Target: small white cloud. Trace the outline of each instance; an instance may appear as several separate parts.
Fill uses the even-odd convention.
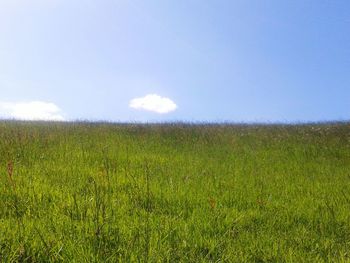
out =
[[[177,105],[170,99],[168,98],[162,97],[156,94],[149,94],[144,97],[140,98],[135,98],[130,101],[129,105],[131,108],[150,111],[162,114],[168,113],[173,111],[177,109]]]
[[[0,102],[0,116],[4,118],[10,118],[22,120],[33,120],[56,121],[63,121],[65,120],[61,113],[61,109],[53,103],[44,102],[40,101],[34,101],[30,102],[16,102],[18,103],[10,102]]]

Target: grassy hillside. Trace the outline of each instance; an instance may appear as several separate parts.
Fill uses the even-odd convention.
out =
[[[288,126],[170,125],[126,125],[0,122],[0,262],[41,262],[53,261],[80,262],[117,262],[327,262],[331,261],[350,262],[350,124],[333,124]]]

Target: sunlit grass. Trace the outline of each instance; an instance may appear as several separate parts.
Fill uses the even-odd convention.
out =
[[[55,261],[78,262],[135,262],[307,262],[350,261],[350,126],[346,123],[298,125],[189,125],[183,124],[125,125],[77,123],[46,123],[0,122],[0,262],[40,262]]]

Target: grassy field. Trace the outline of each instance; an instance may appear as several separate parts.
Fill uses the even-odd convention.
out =
[[[255,125],[193,125],[175,124],[153,125],[125,125],[74,123],[31,123],[2,121],[0,128],[0,262],[245,262],[350,262],[350,123],[263,126]]]

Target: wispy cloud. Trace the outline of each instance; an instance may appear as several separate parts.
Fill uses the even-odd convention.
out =
[[[177,109],[177,105],[170,99],[165,97],[162,97],[156,94],[149,94],[145,96],[140,98],[135,98],[130,101],[129,106],[132,108],[140,110],[145,110],[155,112],[161,114],[163,114],[171,112]]]
[[[0,102],[0,117],[4,118],[8,118],[22,120],[34,120],[55,121],[64,121],[65,119],[62,114],[61,110],[58,106],[53,103],[38,101],[33,101],[31,102]]]

